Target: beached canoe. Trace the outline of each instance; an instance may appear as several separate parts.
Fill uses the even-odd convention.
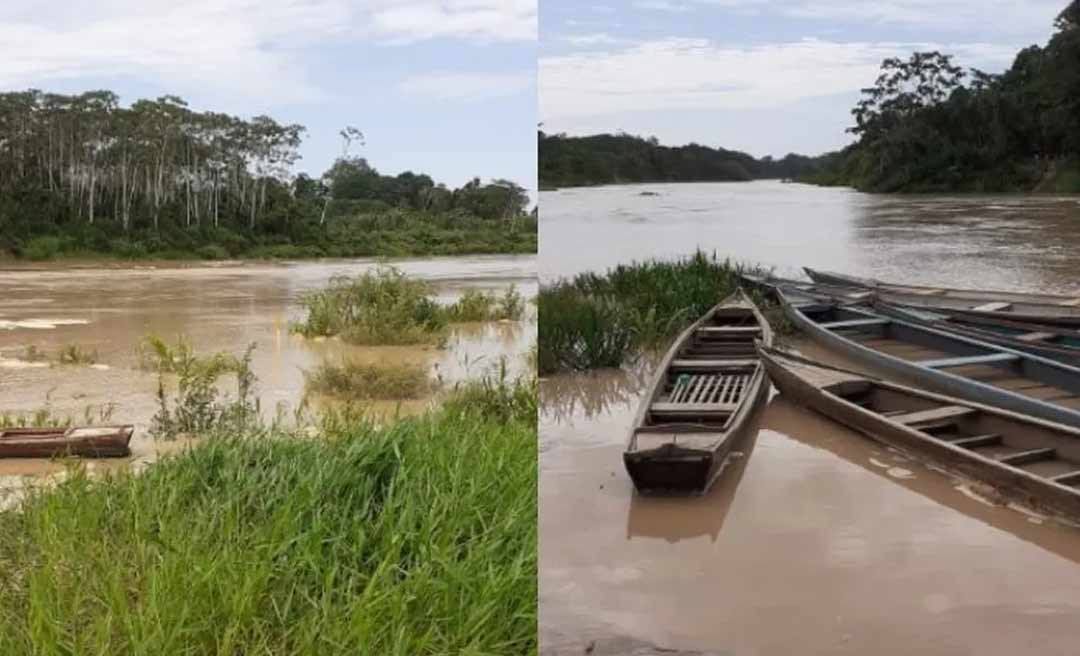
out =
[[[111,457],[124,457],[130,455],[129,444],[134,428],[130,425],[118,426],[78,427],[65,429],[59,428],[18,428],[0,429],[0,458],[46,458],[62,456],[74,456],[98,458]]]
[[[710,311],[677,338],[659,365],[634,421],[624,457],[625,466],[636,488],[642,493],[703,493],[707,491],[768,390],[768,383],[755,351],[755,339],[771,345],[772,332],[768,322],[750,299],[740,290]]]
[[[869,303],[875,299],[893,305],[925,309],[958,317],[1037,323],[1067,328],[1074,330],[1080,327],[1080,307],[1053,304],[1022,302],[985,302],[975,299],[895,291],[882,287],[859,287],[826,282],[803,281],[771,277],[764,278],[745,277],[747,281],[779,288],[790,295],[829,297],[838,302],[849,304]]]
[[[1068,335],[1075,332],[1051,326],[1028,325],[1015,322],[1009,322],[1013,327],[1004,331],[1004,326],[996,329],[987,324],[964,322],[948,315],[921,309],[896,306],[880,301],[873,301],[872,306],[876,313],[971,338],[1030,353],[1076,366],[1080,361],[1080,339]]]
[[[1080,293],[1073,295],[1046,294],[1000,290],[979,290],[890,283],[870,278],[863,278],[839,273],[816,270],[805,266],[804,271],[814,282],[838,286],[857,287],[901,294],[951,298],[976,302],[980,304],[1030,304],[1080,308]]]
[[[777,294],[788,318],[806,335],[830,349],[883,373],[897,376],[926,389],[1074,426],[1080,427],[1080,369],[1038,356],[855,308],[823,303],[793,303],[781,291]]]
[[[932,461],[958,473],[992,485],[1007,496],[1080,520],[1080,429],[952,397],[936,394],[823,365],[776,349],[760,346],[758,352],[773,384],[786,397],[884,443]]]

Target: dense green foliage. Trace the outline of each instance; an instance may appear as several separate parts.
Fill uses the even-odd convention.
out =
[[[485,402],[475,404],[450,398],[444,410],[380,427],[349,411],[326,414],[318,427],[322,440],[266,429],[208,440],[188,452],[158,462],[139,474],[113,472],[95,480],[78,471],[56,487],[33,493],[17,507],[0,514],[0,654],[27,654],[532,654],[536,653],[537,537],[536,508],[536,385],[489,381],[486,388],[459,392]]]
[[[429,378],[428,367],[409,363],[391,364],[369,364],[354,362],[337,363],[328,361],[321,363],[316,369],[304,372],[306,392],[353,400],[395,400],[424,398],[437,384]]]
[[[124,259],[151,258],[303,257],[508,252],[536,252],[536,218],[527,216],[528,197],[519,185],[500,179],[485,185],[476,179],[453,191],[422,174],[382,175],[363,158],[349,156],[349,146],[362,134],[350,128],[342,132],[346,144],[341,157],[318,179],[292,172],[305,129],[298,125],[281,125],[265,115],[246,120],[214,112],[195,112],[176,96],[139,101],[125,108],[111,91],[94,91],[72,96],[31,91],[0,93],[0,254],[38,260],[58,257],[105,256]]]
[[[915,53],[909,60],[889,59],[883,63],[881,75],[852,112],[857,123],[850,131],[858,137],[858,143],[826,157],[826,171],[805,178],[813,183],[850,185],[866,191],[1027,191],[1080,192],[1080,0],[1074,0],[1056,21],[1056,32],[1045,47],[1032,46],[1021,51],[1010,68],[998,76],[976,70],[964,71],[948,55],[937,52]]]
[[[817,162],[812,158],[791,154],[778,161],[768,157],[757,159],[745,153],[693,144],[679,147],[662,146],[655,138],[646,139],[625,134],[572,137],[564,135],[549,135],[539,132],[539,174],[541,188],[648,182],[706,182],[745,181],[761,178],[776,178],[791,179],[817,170]]]
[[[604,274],[584,273],[570,280],[543,287],[538,297],[539,320],[538,369],[542,375],[560,371],[618,367],[648,348],[655,347],[697,319],[739,287],[741,274],[762,271],[698,252],[694,256],[672,261],[652,261],[618,266]]]

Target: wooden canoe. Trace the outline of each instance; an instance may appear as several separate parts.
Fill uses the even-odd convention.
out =
[[[130,455],[129,443],[133,433],[133,425],[107,426],[77,427],[65,429],[57,428],[20,428],[0,429],[0,458],[46,458],[68,456],[88,457],[92,458],[123,457]]]
[[[1025,303],[1041,305],[1072,307],[1080,307],[1080,293],[1073,295],[1047,294],[1001,290],[979,290],[890,283],[870,278],[863,278],[839,273],[816,270],[808,267],[803,267],[806,273],[814,282],[832,285],[864,288],[903,294],[913,294],[922,296],[943,297],[975,301],[981,303]]]
[[[1073,426],[1080,426],[1080,369],[1042,357],[850,307],[818,303],[793,303],[779,290],[777,294],[788,318],[802,331],[821,344],[878,371],[901,377],[926,389]]]
[[[979,299],[895,291],[884,287],[859,287],[828,282],[801,281],[779,278],[763,278],[758,282],[780,288],[791,294],[827,296],[844,303],[867,303],[876,299],[892,305],[924,309],[951,315],[983,319],[1029,322],[1075,329],[1080,326],[1080,306],[1015,301],[1011,302],[985,302]]]
[[[901,306],[896,306],[875,300],[872,304],[875,313],[926,326],[967,337],[1030,353],[1076,366],[1080,361],[1080,340],[1072,339],[1059,328],[1048,326],[1036,327],[1032,325],[1026,329],[1014,329],[1010,331],[991,329],[988,325],[959,321],[950,316],[934,312]],[[1017,327],[1025,324],[1012,322]]]
[[[749,423],[755,409],[766,395],[768,383],[755,351],[755,339],[771,345],[772,332],[768,322],[750,299],[741,290],[712,309],[677,338],[659,365],[634,420],[624,457],[624,464],[637,490],[643,493],[705,493],[718,475],[732,447]]]
[[[952,397],[932,393],[821,364],[762,345],[758,352],[773,384],[786,397],[884,443],[927,458],[965,476],[993,485],[1005,494],[1033,506],[1054,511],[1076,519],[1080,516],[1080,429]]]

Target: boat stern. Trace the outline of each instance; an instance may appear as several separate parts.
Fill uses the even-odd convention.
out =
[[[702,494],[707,491],[714,477],[717,462],[716,455],[711,451],[684,448],[672,443],[654,449],[624,452],[623,460],[628,473],[639,493],[650,495],[671,495]]]

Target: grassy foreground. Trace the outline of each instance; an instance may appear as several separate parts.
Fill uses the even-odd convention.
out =
[[[34,493],[19,508],[0,515],[0,654],[370,654],[411,656],[421,654],[531,654],[536,652],[537,480],[535,384],[489,381],[458,389],[437,412],[379,427],[347,412],[324,415],[319,427],[325,439],[307,439],[263,428],[246,436],[211,439],[181,455],[165,459],[138,475],[120,473],[93,480],[78,472],[53,489]]]
[[[604,274],[586,273],[541,289],[537,300],[539,315],[538,370],[541,375],[565,371],[619,367],[645,350],[659,345],[694,321],[739,287],[740,275],[746,273],[763,273],[762,269],[716,258],[699,251],[691,256],[673,261],[650,261],[617,266]]]

